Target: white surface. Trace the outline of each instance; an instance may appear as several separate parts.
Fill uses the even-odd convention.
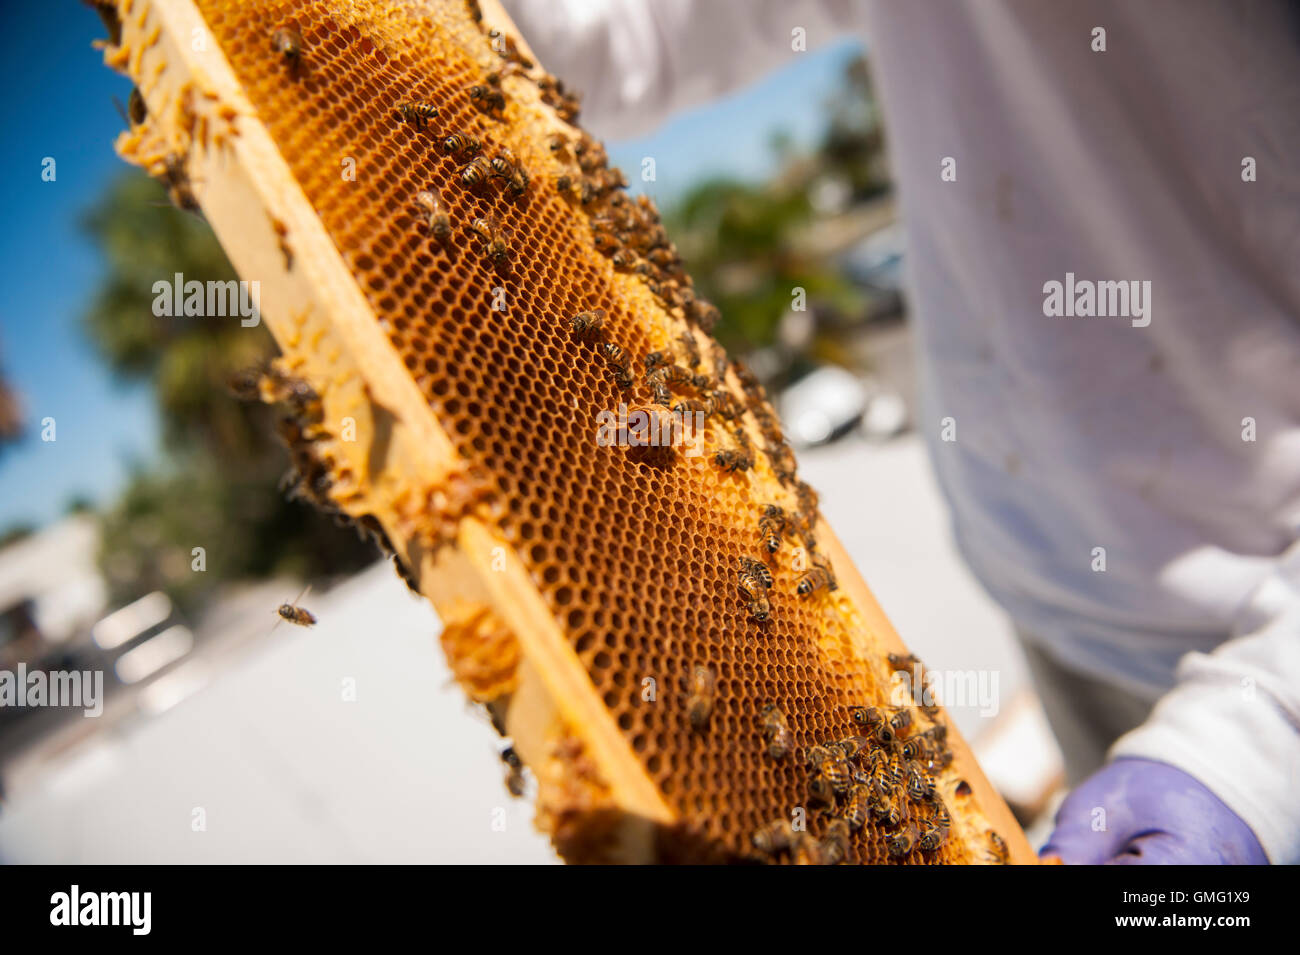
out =
[[[8,862],[73,863],[388,862],[535,863],[555,860],[546,840],[533,830],[531,805],[506,795],[492,728],[468,709],[461,692],[453,687],[436,638],[440,626],[430,606],[411,596],[385,563],[311,602],[321,622],[308,631],[282,625],[258,648],[156,718],[136,717],[70,751],[55,769],[19,788],[0,818],[0,858]],[[357,702],[342,702],[343,679],[356,680]],[[195,807],[205,810],[207,831],[191,830]],[[505,831],[493,831],[493,809],[504,809]]]

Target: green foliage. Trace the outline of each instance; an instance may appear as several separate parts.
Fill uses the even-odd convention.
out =
[[[226,384],[233,372],[264,362],[273,352],[273,342],[263,326],[244,328],[236,317],[155,317],[153,284],[182,273],[186,279],[225,281],[238,278],[205,221],[168,205],[164,189],[136,171],[123,176],[85,217],[86,228],[104,254],[109,273],[84,318],[87,333],[111,368],[125,378],[148,380],[154,388],[163,424],[166,460],[154,469],[136,471],[120,500],[103,515],[101,563],[114,601],[126,601],[154,589],[165,589],[182,607],[195,608],[207,592],[224,582],[282,573],[308,576],[354,570],[375,557],[373,548],[311,507],[287,500],[277,486],[288,465],[288,454],[273,436],[273,410],[234,398]],[[202,574],[191,570],[193,547],[205,547],[207,568]]]

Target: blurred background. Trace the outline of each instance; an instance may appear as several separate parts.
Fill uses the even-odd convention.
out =
[[[3,68],[22,80],[22,94],[2,98],[4,152],[11,227],[0,235],[9,289],[0,319],[0,670],[103,670],[105,712],[0,706],[0,862],[550,862],[555,858],[525,802],[507,796],[497,735],[452,683],[437,644],[439,621],[368,544],[280,489],[289,464],[265,407],[238,401],[226,388],[230,375],[275,354],[266,329],[153,317],[153,281],[176,272],[204,280],[236,277],[204,220],[171,207],[163,190],[112,153],[130,84],[105,69],[91,43],[103,30],[89,9],[65,17],[31,4],[6,14]],[[904,283],[904,245],[885,155],[887,132],[872,93],[866,49],[850,42],[807,54],[747,89],[677,117],[644,139],[608,142],[612,162],[634,173],[653,156],[657,179],[631,186],[656,200],[701,292],[723,310],[717,335],[765,379],[800,455],[801,474],[821,493],[824,511],[904,638],[932,669],[996,673],[998,712],[958,706],[951,713],[1024,823],[1040,827],[1061,785],[1060,762],[1005,620],[959,561],[919,434]],[[307,587],[318,627],[275,626],[275,608]],[[806,309],[792,310],[791,288],[806,290]],[[47,156],[57,163],[53,182],[40,176]]]

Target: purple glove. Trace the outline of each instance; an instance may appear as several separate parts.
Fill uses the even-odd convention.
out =
[[[1057,812],[1055,830],[1039,856],[1056,856],[1068,864],[1268,864],[1267,857],[1250,827],[1195,778],[1169,765],[1144,759],[1121,758],[1104,767],[1073,790]]]

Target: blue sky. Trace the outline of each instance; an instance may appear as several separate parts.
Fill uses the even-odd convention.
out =
[[[28,430],[25,440],[0,452],[0,530],[19,522],[39,525],[59,516],[72,498],[82,496],[107,505],[124,484],[133,463],[146,464],[158,454],[158,421],[148,385],[125,385],[111,377],[81,330],[80,320],[103,274],[103,262],[79,229],[80,216],[124,167],[110,145],[122,125],[111,97],[125,101],[131,86],[102,65],[102,55],[89,45],[104,32],[94,12],[77,4],[63,3],[7,5],[0,41],[0,65],[5,93],[0,99],[0,156],[8,228],[0,231],[0,262],[4,262],[6,290],[0,298],[0,367],[20,395]],[[648,191],[661,201],[703,175],[725,173],[748,178],[763,176],[773,167],[768,143],[776,130],[788,132],[796,144],[809,143],[824,127],[823,111],[808,108],[827,98],[856,47],[843,43],[796,59],[791,65],[713,104],[682,113],[645,138],[608,144],[612,161],[628,170],[633,181],[642,156],[656,156],[657,180]],[[41,442],[41,419],[55,418],[57,441]],[[57,162],[57,180],[41,180],[42,159],[49,156]]]

